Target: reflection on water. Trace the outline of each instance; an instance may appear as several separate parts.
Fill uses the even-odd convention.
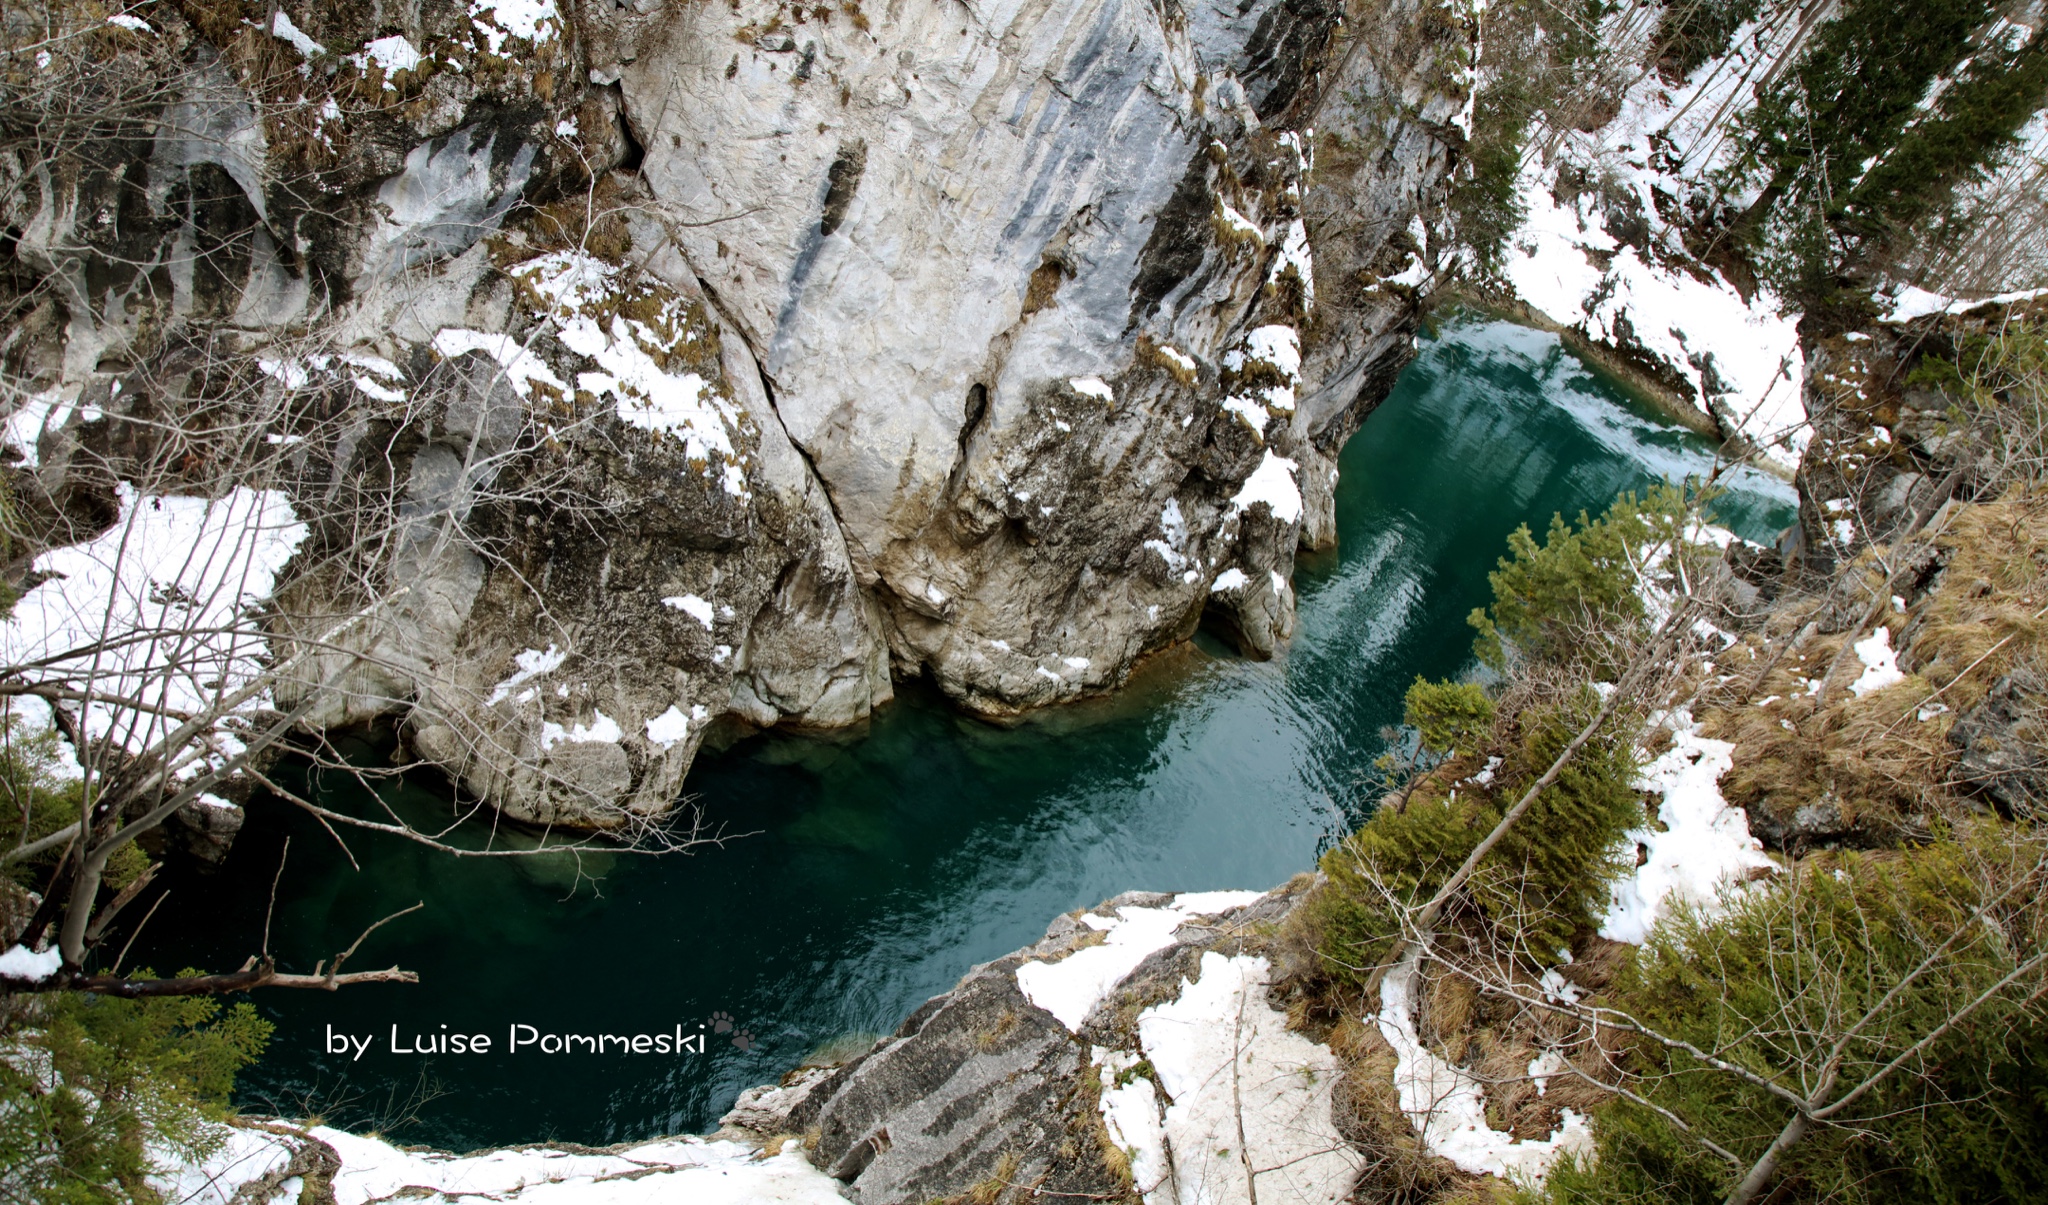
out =
[[[1297,575],[1301,629],[1279,660],[1253,664],[1200,641],[1149,663],[1126,693],[1003,730],[958,717],[913,688],[861,732],[826,739],[765,735],[700,760],[689,784],[713,822],[754,834],[685,858],[455,859],[396,840],[350,835],[358,872],[316,827],[284,808],[256,808],[224,874],[176,882],[147,959],[160,969],[237,964],[253,948],[284,837],[293,837],[273,942],[294,970],[345,946],[367,922],[421,899],[428,908],[378,932],[355,963],[418,968],[421,984],[259,997],[278,1027],[271,1054],[244,1078],[244,1104],[396,1132],[402,1140],[462,1148],[536,1138],[607,1142],[709,1128],[741,1087],[773,1077],[826,1042],[890,1029],[970,967],[1035,939],[1054,915],[1129,889],[1267,888],[1302,870],[1361,803],[1360,782],[1413,677],[1455,674],[1470,661],[1469,611],[1486,600],[1486,578],[1514,525],[1604,506],[1619,490],[1704,471],[1712,461],[1704,441],[1635,410],[1548,335],[1472,318],[1446,326],[1344,452],[1338,502],[1341,550],[1304,560]],[[388,1031],[504,1033],[516,1021],[550,1032],[693,1032],[717,1012],[734,1019],[703,1056],[633,1058],[494,1053],[424,1059],[387,1053]],[[1758,473],[1740,473],[1719,506],[1721,520],[1751,538],[1770,538],[1793,517],[1790,488]],[[425,779],[393,784],[388,800],[421,815],[447,815],[446,786]],[[203,946],[173,943],[174,911],[225,918],[226,938]],[[377,1039],[360,1061],[326,1053],[327,1027]]]

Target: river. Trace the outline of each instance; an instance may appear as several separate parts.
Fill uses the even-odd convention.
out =
[[[277,1026],[268,1055],[240,1078],[240,1105],[455,1149],[543,1139],[603,1143],[709,1129],[743,1086],[770,1080],[819,1048],[887,1031],[971,966],[1033,941],[1055,915],[1129,889],[1269,888],[1304,870],[1370,799],[1364,782],[1413,677],[1454,675],[1471,663],[1468,611],[1488,601],[1487,577],[1514,526],[1605,506],[1618,491],[1706,470],[1711,447],[1630,401],[1546,334],[1470,315],[1447,321],[1343,453],[1338,498],[1340,548],[1298,564],[1299,633],[1275,661],[1249,662],[1205,637],[1142,668],[1128,691],[1003,729],[960,717],[912,687],[862,731],[828,738],[764,734],[699,759],[688,784],[708,820],[736,836],[687,856],[461,860],[375,834],[348,837],[357,866],[295,808],[258,805],[221,873],[171,875],[169,900],[131,958],[166,974],[187,965],[229,970],[257,947],[285,839],[291,855],[276,896],[272,943],[286,969],[309,970],[383,914],[425,901],[367,941],[350,970],[398,964],[420,972],[420,984],[260,994],[256,1003]],[[541,1034],[701,1034],[702,1054],[559,1054],[505,1049],[518,1024]],[[1745,470],[1717,505],[1718,519],[1748,538],[1769,540],[1794,517],[1790,486]],[[422,820],[449,814],[447,784],[426,778],[391,783],[386,801]],[[490,1036],[487,1053],[392,1053],[393,1028],[406,1051],[455,1033]],[[307,785],[337,807],[366,806],[361,787],[336,775]],[[204,943],[180,936],[179,915],[213,918]],[[345,1034],[369,1041],[361,1057],[334,1045]]]

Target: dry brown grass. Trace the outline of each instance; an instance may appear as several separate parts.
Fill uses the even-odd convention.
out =
[[[1429,1155],[1400,1107],[1393,1084],[1397,1057],[1375,1027],[1347,1018],[1332,1035],[1331,1046],[1343,1068],[1332,1092],[1332,1120],[1339,1133],[1363,1155],[1362,1169],[1351,1200],[1379,1205],[1418,1205],[1439,1200],[1469,1179],[1446,1160]]]
[[[1437,1047],[1446,1058],[1455,1063],[1465,1062],[1479,999],[1478,990],[1470,980],[1458,975],[1445,974],[1429,977],[1425,1001],[1420,1011],[1422,1020],[1419,1030],[1424,1040]]]
[[[1075,1110],[1075,1114],[1087,1119],[1091,1129],[1097,1154],[1103,1167],[1125,1192],[1136,1195],[1137,1187],[1131,1164],[1131,1153],[1117,1144],[1109,1129],[1100,1104],[1101,1084],[1099,1067],[1090,1067],[1081,1078],[1082,1108]]]
[[[1995,502],[1958,506],[1931,539],[1946,565],[1929,591],[1883,617],[1906,679],[1859,697],[1849,689],[1864,667],[1852,653],[1816,708],[1810,683],[1827,672],[1852,632],[1812,638],[1794,654],[1785,634],[1749,641],[1747,653],[1732,650],[1721,659],[1735,680],[1707,697],[1697,712],[1706,735],[1735,743],[1734,767],[1721,782],[1728,801],[1769,817],[1794,818],[1802,809],[1860,840],[1881,843],[1924,830],[1929,820],[1950,813],[1958,802],[1951,783],[1956,754],[1947,737],[1956,717],[1981,702],[1992,686],[2018,666],[2048,664],[2048,500],[2014,494]],[[1858,561],[1866,595],[1888,576],[1873,549]],[[1743,672],[1748,664],[1769,669],[1761,674]]]
[[[995,1205],[1007,1190],[1016,1186],[1012,1183],[1022,1159],[1014,1152],[1006,1152],[999,1160],[991,1176],[971,1189],[959,1199],[965,1205]]]
[[[1130,1153],[1117,1145],[1109,1130],[1101,1105],[1102,1082],[1100,1064],[1088,1063],[1077,1078],[1077,1087],[1073,1099],[1062,1109],[1069,1120],[1069,1139],[1061,1146],[1071,1159],[1079,1156],[1071,1133],[1077,1125],[1085,1129],[1085,1140],[1092,1140],[1095,1154],[1118,1188],[1123,1200],[1138,1202],[1140,1198],[1130,1162]]]
[[[1611,1031],[1598,1034],[1553,1010],[1531,1007],[1498,992],[1479,990],[1477,981],[1507,984],[1517,996],[1536,997],[1541,991],[1519,960],[1487,954],[1474,943],[1446,943],[1435,951],[1457,965],[1432,960],[1423,974],[1416,1020],[1419,1033],[1437,1054],[1463,1067],[1483,1084],[1490,1125],[1524,1139],[1544,1139],[1560,1126],[1565,1108],[1586,1114],[1609,1096],[1592,1081],[1612,1082],[1619,1053]],[[1324,1038],[1343,1069],[1333,1097],[1333,1117],[1340,1133],[1364,1156],[1365,1166],[1354,1201],[1409,1205],[1494,1201],[1502,1186],[1491,1178],[1470,1176],[1425,1151],[1393,1088],[1396,1058],[1363,1006],[1345,1007]],[[1590,935],[1579,943],[1579,955],[1564,969],[1570,981],[1590,995],[1605,988],[1628,955],[1628,948]],[[1540,1095],[1528,1074],[1529,1064],[1545,1050],[1558,1050],[1593,1080],[1562,1072],[1550,1077]]]
[[[1982,700],[1990,686],[2022,660],[2038,661],[2048,634],[2048,499],[2016,492],[1997,502],[1960,508],[1937,543],[1949,555],[1943,581],[1906,634],[1911,643],[1902,664],[1942,692],[1939,700],[1953,711],[1964,711]]]

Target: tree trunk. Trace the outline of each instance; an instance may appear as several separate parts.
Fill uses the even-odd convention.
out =
[[[1783,1154],[1805,1136],[1812,1124],[1809,1114],[1802,1110],[1795,1114],[1764,1154],[1749,1170],[1724,1201],[1724,1205],[1748,1205],[1758,1196],[1774,1174]]]

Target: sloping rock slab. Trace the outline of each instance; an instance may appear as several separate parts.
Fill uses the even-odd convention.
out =
[[[1304,893],[1305,880],[1264,896],[1230,893],[1179,897],[1158,893],[1125,893],[1089,911],[1057,917],[1039,943],[971,970],[954,989],[929,1001],[868,1053],[804,1089],[749,1093],[728,1121],[756,1132],[811,1132],[814,1164],[848,1184],[848,1195],[865,1205],[923,1202],[979,1191],[999,1200],[1072,1193],[1099,1200],[1135,1200],[1151,1183],[1134,1184],[1120,1153],[1128,1147],[1103,1125],[1101,1058],[1129,1065],[1141,1057],[1136,1028],[1140,1010],[1179,998],[1190,976],[1200,978],[1204,954],[1238,959],[1285,918]],[[1093,964],[1072,976],[1059,994],[1047,990],[1043,974],[1021,988],[1017,971],[1030,963],[1053,968],[1086,951],[1089,963],[1114,962],[1095,995],[1076,998],[1073,982],[1097,976]],[[1141,912],[1163,946],[1141,952],[1113,932]],[[1074,1028],[1041,1003],[1068,1014]]]

